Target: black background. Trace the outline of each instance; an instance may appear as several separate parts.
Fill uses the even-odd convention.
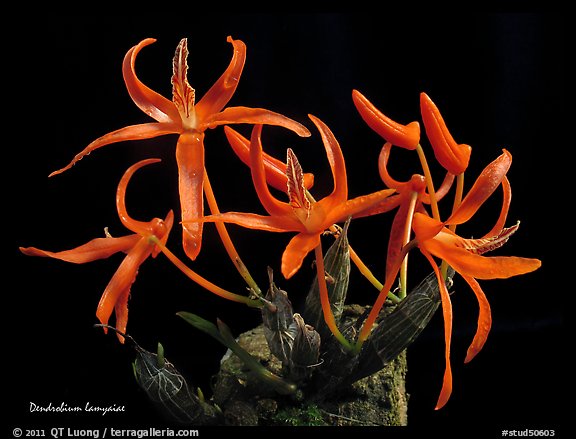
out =
[[[121,256],[80,266],[49,259],[24,257],[16,248],[21,245],[56,250],[71,248],[101,236],[106,225],[115,237],[126,233],[116,216],[114,199],[117,182],[126,168],[139,159],[159,156],[163,161],[138,172],[129,187],[127,203],[132,216],[146,221],[178,207],[174,148],[176,136],[110,145],[92,154],[63,175],[48,179],[46,175],[64,165],[91,140],[122,126],[152,121],[131,102],[122,81],[121,62],[126,51],[146,36],[159,40],[139,53],[136,67],[140,80],[170,99],[171,57],[180,38],[189,38],[189,80],[199,99],[228,65],[232,51],[225,38],[229,35],[244,41],[248,48],[247,62],[232,104],[275,110],[308,125],[314,136],[305,140],[278,128],[264,128],[265,148],[281,159],[287,146],[294,148],[306,171],[316,173],[315,195],[324,196],[331,190],[331,179],[321,142],[306,114],[317,115],[333,129],[347,160],[350,197],[382,189],[376,162],[383,141],[362,122],[351,101],[351,90],[358,89],[385,113],[403,123],[419,119],[419,92],[426,91],[440,108],[456,140],[474,146],[466,182],[468,188],[482,169],[506,147],[515,157],[509,176],[514,194],[508,224],[522,220],[520,230],[498,254],[541,258],[544,266],[535,273],[504,281],[481,281],[493,308],[494,326],[485,348],[470,365],[462,362],[475,329],[478,304],[462,279],[455,282],[453,349],[454,392],[449,404],[434,412],[443,374],[442,320],[439,313],[408,353],[409,424],[433,433],[486,429],[493,438],[504,428],[560,428],[561,394],[565,385],[561,333],[566,278],[552,259],[553,244],[565,239],[561,207],[555,208],[558,164],[565,144],[563,19],[559,16],[532,14],[415,15],[411,14],[194,14],[175,10],[176,18],[127,17],[67,17],[21,26],[9,45],[5,109],[14,113],[6,120],[4,193],[8,200],[4,244],[9,263],[5,276],[5,379],[8,383],[9,427],[123,425],[133,428],[165,425],[134,382],[131,370],[132,351],[91,327],[100,295],[121,260]],[[237,334],[258,323],[258,313],[214,296],[194,285],[162,256],[144,263],[132,291],[128,332],[150,350],[161,340],[168,358],[209,395],[209,376],[215,372],[224,348],[178,319],[174,313],[185,309],[209,319],[222,318]],[[222,210],[263,212],[251,186],[248,169],[230,152],[221,127],[206,133],[206,165]],[[266,264],[279,271],[280,255],[289,237],[231,227],[230,231],[242,257],[262,287],[266,286]],[[384,252],[392,214],[357,221],[350,234],[353,245],[377,274],[382,273]],[[200,258],[190,266],[225,288],[242,292],[244,287],[209,224]],[[105,416],[28,413],[30,404],[61,403],[126,406],[126,413]],[[499,192],[471,222],[458,229],[463,236],[480,236],[490,229],[499,212]],[[289,291],[296,306],[303,299],[312,275],[311,256],[290,282],[277,278],[279,285]],[[397,179],[405,179],[420,168],[414,154],[395,148],[390,165]],[[356,273],[351,300],[369,304],[376,292]],[[411,259],[413,284],[430,270],[425,260],[416,254]],[[168,245],[182,256],[177,224]],[[248,125],[235,128],[249,136]]]

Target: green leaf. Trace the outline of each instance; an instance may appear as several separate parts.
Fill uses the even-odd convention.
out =
[[[164,356],[164,347],[158,342],[157,353],[150,352],[143,348],[130,336],[108,325],[99,324],[95,326],[108,328],[125,337],[136,352],[136,357],[132,364],[133,372],[137,383],[146,393],[149,398],[155,403],[156,407],[172,420],[185,424],[213,424],[219,419],[220,414],[216,407],[201,399],[191,391],[185,377]]]
[[[179,312],[175,314],[182,318],[188,323],[198,329],[206,333],[214,338],[224,345],[229,348],[226,344],[219,331],[217,327],[212,323],[192,313],[186,312]]]
[[[305,380],[311,375],[315,367],[319,365],[319,359],[321,340],[320,335],[310,325],[306,324],[300,314],[294,314],[295,334],[293,345],[290,355],[290,360],[289,364],[290,372],[289,377],[297,382]]]
[[[389,313],[380,318],[377,322],[378,324],[361,350],[358,366],[350,377],[350,383],[377,372],[394,359],[405,349],[412,344],[428,324],[441,303],[438,284],[435,274],[431,273],[416,287],[408,294],[406,298]],[[447,276],[453,276],[454,270],[450,268]]]
[[[277,287],[273,280],[273,273],[271,268],[268,268],[269,281],[270,285],[265,298],[265,303],[261,310],[264,327],[264,334],[271,352],[275,356],[282,361],[283,364],[288,364],[294,340],[295,334],[293,311],[292,305],[288,297],[287,292]]]
[[[225,323],[218,319],[217,322],[218,326],[194,314],[187,312],[178,312],[177,315],[193,326],[213,337],[237,355],[254,374],[254,375],[274,388],[278,393],[285,394],[293,394],[297,389],[296,385],[286,381],[268,370],[251,355],[237,343],[229,328]]]
[[[161,368],[165,367],[165,363],[166,363],[164,355],[164,350],[163,345],[159,342],[158,341],[157,350],[157,363],[159,368]]]

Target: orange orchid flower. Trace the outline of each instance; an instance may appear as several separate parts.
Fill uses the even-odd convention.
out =
[[[246,58],[246,45],[241,41],[228,37],[227,41],[233,45],[234,53],[228,68],[197,104],[195,101],[195,91],[187,81],[187,58],[188,54],[187,39],[182,39],[177,47],[173,62],[173,74],[172,78],[173,94],[171,101],[147,87],[137,77],[135,71],[136,57],[142,48],[156,42],[151,38],[145,39],[128,51],[124,59],[122,68],[125,83],[131,98],[138,107],[158,122],[128,126],[104,135],[91,143],[65,167],[51,174],[56,175],[70,168],[79,160],[91,152],[103,146],[122,141],[147,139],[169,134],[179,134],[176,149],[176,156],[179,174],[179,188],[182,220],[184,225],[183,236],[183,246],[186,253],[191,259],[195,259],[201,250],[202,221],[192,221],[203,217],[204,205],[203,191],[204,177],[204,132],[208,129],[221,125],[239,123],[280,125],[287,128],[302,136],[310,136],[309,131],[302,125],[280,114],[260,108],[234,107],[223,109],[232,97],[238,84]]]
[[[397,194],[364,212],[360,216],[377,214],[387,212],[399,206],[393,221],[388,246],[386,264],[386,273],[390,272],[401,252],[402,248],[409,240],[412,217],[414,212],[426,212],[424,205],[431,203],[431,196],[425,191],[426,183],[424,175],[415,174],[406,182],[396,181],[389,173],[387,167],[392,146],[388,141],[383,147],[380,154],[378,163],[380,176],[383,182],[388,188],[397,190]],[[435,193],[436,200],[440,201],[449,191],[454,180],[454,175],[447,172],[444,181]]]
[[[440,270],[433,257],[441,258],[463,277],[475,294],[480,308],[477,331],[467,353],[465,362],[469,362],[482,349],[491,327],[491,313],[488,301],[476,279],[495,279],[506,278],[531,272],[539,268],[541,264],[540,260],[517,257],[486,257],[481,254],[502,246],[517,229],[519,224],[508,228],[503,227],[507,215],[511,197],[511,188],[506,176],[511,163],[511,154],[505,150],[503,154],[486,167],[461,203],[448,220],[443,223],[424,214],[416,213],[413,218],[412,227],[418,247],[431,264],[439,281],[445,327],[445,355],[446,367],[442,387],[436,408],[442,408],[449,399],[452,388],[452,376],[450,364],[450,345],[452,321],[452,308],[449,294]],[[479,239],[464,239],[448,229],[445,225],[464,223],[473,216],[486,199],[493,193],[501,183],[504,190],[503,206],[496,224],[485,236]]]
[[[353,101],[358,111],[365,122],[377,133],[388,142],[394,145],[410,150],[416,149],[420,140],[420,124],[416,121],[412,122],[407,125],[403,125],[390,119],[380,111],[362,94],[358,90],[353,90],[352,95]]]
[[[258,196],[269,216],[246,213],[231,212],[218,215],[207,216],[203,219],[210,222],[221,221],[238,224],[244,227],[275,232],[297,232],[287,246],[282,257],[281,271],[286,278],[292,277],[302,265],[303,260],[308,253],[319,246],[321,233],[333,225],[359,213],[380,202],[393,193],[393,188],[348,200],[348,188],[344,157],[338,143],[330,129],[315,116],[309,116],[320,132],[332,172],[334,184],[333,193],[316,202],[310,200],[304,186],[304,176],[301,166],[292,150],[288,148],[286,169],[287,183],[286,191],[289,198],[289,203],[279,201],[271,194],[267,185],[262,152],[261,136],[262,126],[257,124],[252,131],[250,151],[252,179]]]
[[[457,144],[450,133],[438,108],[425,92],[420,94],[420,101],[422,118],[428,138],[433,148],[435,156],[438,161],[443,167],[454,175],[458,175],[464,172],[468,165],[471,153],[471,146],[464,144]]]
[[[165,244],[173,224],[174,215],[171,210],[164,220],[155,218],[148,222],[143,222],[132,219],[127,212],[125,204],[125,198],[126,188],[131,177],[137,169],[149,164],[159,162],[159,159],[147,159],[139,162],[130,167],[123,176],[118,187],[116,201],[118,214],[123,225],[135,234],[115,238],[108,236],[104,238],[97,238],[85,244],[73,249],[59,252],[51,252],[32,247],[20,248],[23,253],[30,256],[50,257],[68,262],[79,264],[107,258],[116,253],[123,252],[128,253],[105,289],[98,305],[96,315],[100,322],[105,326],[114,310],[116,318],[116,328],[120,333],[125,333],[128,319],[128,302],[131,286],[136,278],[139,268],[149,256],[156,257],[160,250],[155,244],[150,241],[150,237],[154,236]],[[119,340],[123,343],[125,338],[118,334]]]

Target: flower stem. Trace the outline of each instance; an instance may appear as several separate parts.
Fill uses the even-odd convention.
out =
[[[259,297],[262,296],[262,292],[250,273],[246,266],[243,262],[238,253],[223,222],[215,222],[216,228],[222,242],[230,258],[234,264],[237,270],[255,295]],[[210,210],[213,215],[216,215],[220,213],[209,178],[205,171],[204,178],[204,191]]]
[[[382,290],[383,285],[374,275],[371,271],[364,263],[358,255],[349,244],[349,250],[351,259],[357,267],[363,276],[364,275],[370,282],[378,291]],[[387,298],[391,300],[393,303],[397,304],[401,302],[401,299],[393,293],[389,292]]]
[[[423,150],[419,143],[416,149],[418,154],[422,167],[426,181],[428,192],[430,196],[432,212],[433,218],[440,221],[440,216],[437,199],[430,170]]]
[[[317,276],[319,288],[322,311],[323,311],[324,319],[328,327],[337,340],[348,350],[352,350],[352,346],[348,340],[343,335],[337,327],[334,316],[331,309],[326,282],[326,275],[324,265],[324,260],[321,243],[315,249]]]
[[[402,245],[406,246],[410,241],[412,222],[414,214],[416,203],[418,196],[418,192],[412,192],[410,199],[410,203],[408,207]],[[402,299],[406,298],[407,292],[408,254],[406,253],[402,260],[400,271],[400,289],[399,298]]]
[[[456,211],[460,205],[462,201],[464,188],[464,173],[462,173],[457,175],[457,180],[456,191],[453,205],[452,214]],[[456,228],[456,224],[448,226],[451,231],[455,232]]]
[[[454,213],[461,203],[463,197],[464,185],[464,173],[462,173],[457,175],[457,180],[456,191],[453,206],[452,213]],[[440,270],[443,278],[446,279],[447,276],[448,264],[443,260],[440,267]],[[449,230],[455,233],[457,225],[453,224],[448,226]]]
[[[219,287],[196,273],[185,264],[162,243],[156,236],[152,235],[149,239],[157,246],[168,259],[188,277],[199,285],[211,292],[219,296],[232,301],[246,304],[251,307],[261,307],[263,303],[259,300],[251,299],[249,297],[233,293]]]

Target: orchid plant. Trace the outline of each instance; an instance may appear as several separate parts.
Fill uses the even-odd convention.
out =
[[[520,222],[505,228],[511,197],[511,185],[506,176],[513,158],[507,149],[484,169],[466,193],[463,179],[473,152],[471,146],[455,142],[436,104],[423,92],[420,97],[420,107],[427,140],[436,161],[446,171],[440,186],[434,181],[421,140],[420,124],[415,121],[403,125],[386,116],[358,90],[352,90],[352,101],[365,123],[385,141],[377,161],[383,186],[368,194],[349,199],[346,163],[341,147],[328,125],[316,116],[309,116],[320,136],[332,174],[333,192],[321,199],[313,197],[314,174],[305,173],[293,149],[287,148],[285,162],[266,153],[262,141],[263,125],[277,125],[288,129],[303,137],[312,134],[303,124],[267,109],[226,106],[236,91],[246,58],[246,44],[228,37],[234,52],[228,68],[198,102],[187,78],[187,39],[180,40],[173,59],[172,100],[167,99],[144,85],[135,73],[136,58],[154,39],[145,39],[128,51],[121,66],[127,90],[135,104],[156,122],[124,127],[95,139],[62,168],[49,175],[63,174],[89,153],[113,143],[177,134],[176,156],[180,202],[179,210],[182,248],[189,261],[185,262],[169,249],[168,238],[174,224],[174,213],[145,222],[131,218],[125,203],[126,188],[136,170],[161,161],[152,157],[131,165],[120,180],[115,198],[120,221],[132,234],[116,238],[107,233],[75,249],[53,252],[32,247],[20,248],[25,255],[48,257],[79,264],[109,257],[118,252],[127,253],[98,302],[96,317],[104,330],[114,329],[121,343],[132,339],[127,333],[129,298],[139,270],[146,260],[162,253],[193,282],[224,299],[261,309],[270,350],[285,364],[286,376],[274,376],[235,344],[228,328],[220,321],[217,327],[193,314],[179,313],[180,317],[224,343],[280,392],[289,393],[323,375],[317,371],[336,361],[350,364],[349,375],[341,380],[348,383],[362,376],[361,370],[377,371],[384,364],[376,364],[365,348],[370,345],[388,359],[413,341],[440,304],[444,321],[445,371],[436,409],[444,407],[452,392],[451,356],[452,310],[449,288],[451,276],[458,272],[473,292],[479,304],[477,330],[464,361],[471,361],[484,346],[491,328],[490,304],[478,280],[506,278],[532,272],[540,267],[540,260],[510,256],[485,256],[487,252],[500,248],[518,229]],[[304,310],[295,314],[287,293],[277,288],[270,272],[270,285],[266,295],[255,281],[228,234],[227,223],[261,231],[293,234],[279,260],[281,274],[287,280],[300,270],[309,253],[314,252],[316,276]],[[256,195],[267,215],[248,212],[222,212],[217,204],[204,159],[205,131],[222,125],[231,148],[248,168]],[[204,224],[213,222],[234,266],[248,286],[249,294],[240,294],[226,290],[193,270],[192,265],[200,254]],[[368,216],[379,216],[395,210],[389,235],[381,283],[348,242],[347,231]],[[351,261],[379,293],[366,315],[350,326],[342,327],[341,308],[346,298]],[[493,227],[479,238],[473,239],[456,235],[456,227],[470,220],[500,186],[503,192],[501,211]],[[412,311],[415,299],[425,295],[430,305],[425,312],[411,311],[411,318],[421,323],[419,329],[406,328],[394,334],[384,330],[393,315],[382,312],[385,304]],[[422,168],[407,181],[396,181],[388,165],[391,153],[397,147],[416,152]],[[434,271],[433,278],[408,292],[408,254],[417,249]],[[140,347],[140,354],[153,369],[167,371],[162,352],[145,357]],[[439,203],[453,194],[451,212],[445,220],[440,217]],[[231,128],[231,124],[251,124],[253,129],[249,139]],[[332,235],[335,240],[328,251],[323,249],[324,235]],[[190,410],[206,407],[206,401],[195,401]],[[394,352],[382,340],[396,339]],[[279,255],[270,254],[270,266],[275,264]],[[135,369],[137,378],[142,385],[143,371]],[[113,312],[116,327],[108,326]],[[318,367],[299,370],[303,364]],[[239,168],[239,177],[249,175]],[[217,416],[217,410],[210,410],[210,416]],[[210,214],[203,212],[206,201]],[[283,199],[273,194],[285,193]]]

